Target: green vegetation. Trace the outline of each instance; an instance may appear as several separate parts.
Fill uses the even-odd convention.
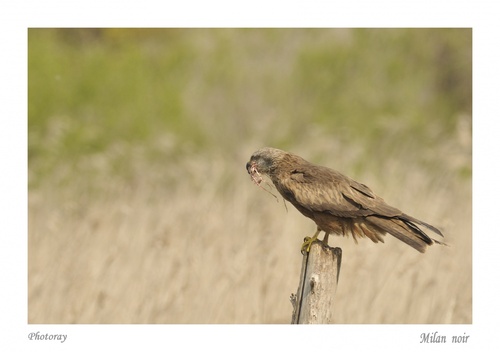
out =
[[[471,35],[469,31],[451,30],[380,30],[374,31],[356,30],[349,34],[349,40],[345,44],[327,45],[323,43],[304,46],[300,56],[297,69],[298,83],[306,97],[305,103],[314,106],[311,116],[323,126],[334,129],[339,127],[354,131],[367,139],[376,139],[385,132],[384,127],[377,123],[380,118],[395,121],[405,118],[406,134],[417,133],[425,138],[428,121],[438,120],[437,125],[447,129],[455,128],[458,113],[471,113]]]
[[[52,175],[59,164],[78,166],[84,157],[117,151],[109,161],[114,167],[107,171],[126,176],[130,165],[127,155],[139,147],[144,149],[143,157],[155,162],[186,150],[225,153],[248,141],[285,148],[308,142],[309,130],[316,129],[341,143],[353,143],[365,149],[359,160],[359,165],[375,154],[388,154],[403,143],[433,147],[442,140],[453,138],[459,118],[471,115],[471,29],[340,30],[244,29],[238,30],[166,29],[162,30],[118,29],[30,29],[29,34],[29,148],[30,184],[34,185]],[[169,154],[157,141],[172,137],[174,146]]]

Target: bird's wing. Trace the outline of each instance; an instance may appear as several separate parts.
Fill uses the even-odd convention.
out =
[[[370,188],[347,177],[334,170],[324,167],[312,165],[304,167],[299,167],[290,172],[281,176],[276,185],[281,194],[288,200],[312,212],[327,212],[335,216],[341,217],[354,218],[362,216],[367,217],[371,220],[397,218],[419,235],[427,237],[415,224],[422,225],[443,236],[440,230],[429,224],[403,213],[398,209],[389,205],[381,198],[376,195]]]
[[[423,221],[401,212],[401,211],[389,205],[381,198],[375,195],[368,187],[353,180],[350,180],[350,188],[356,191],[353,195],[353,199],[356,201],[364,202],[364,206],[374,211],[373,215],[378,215],[384,217],[392,218],[396,217],[405,223],[405,225],[410,227],[421,234],[422,232],[415,223],[426,227],[439,235],[444,237],[440,230],[433,226]],[[364,198],[359,195],[360,193],[368,196],[368,198]]]
[[[278,189],[288,201],[294,202],[311,211],[322,212],[328,212],[335,216],[346,217],[355,217],[373,215],[378,215],[390,217],[401,215],[401,211],[386,204],[384,200],[373,193],[370,188],[351,179],[329,168],[313,165],[305,167],[299,167],[280,177],[276,185]]]

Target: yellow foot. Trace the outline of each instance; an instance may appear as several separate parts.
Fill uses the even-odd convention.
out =
[[[319,234],[321,230],[318,229],[315,234],[311,237],[306,237],[305,236],[304,241],[301,247],[301,253],[304,255],[310,251],[311,246],[314,241],[316,241]]]
[[[301,247],[301,253],[304,255],[309,252],[312,244],[312,243],[316,240],[310,237],[306,237],[305,236],[304,241]]]

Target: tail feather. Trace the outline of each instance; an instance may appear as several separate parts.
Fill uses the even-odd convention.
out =
[[[443,237],[444,237],[440,230],[433,226],[425,222],[415,218],[406,214],[403,214],[399,217],[402,219],[406,221],[413,222],[426,227],[434,232],[439,235]]]
[[[427,227],[443,237],[442,233],[434,227],[421,221],[403,214],[403,216],[391,218],[375,216],[366,217],[366,221],[371,223],[409,245],[422,253],[426,252],[427,247],[434,243],[443,244],[440,242],[432,239],[415,224],[416,223]]]

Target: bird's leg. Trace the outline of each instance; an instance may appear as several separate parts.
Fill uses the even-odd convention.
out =
[[[311,237],[306,237],[305,236],[304,241],[301,247],[301,253],[303,253],[304,254],[309,252],[312,244],[315,240],[316,241],[318,236],[321,231],[321,230],[318,226],[316,233]]]
[[[323,239],[323,243],[327,246],[328,246],[328,241],[329,233],[327,232],[326,231]]]

